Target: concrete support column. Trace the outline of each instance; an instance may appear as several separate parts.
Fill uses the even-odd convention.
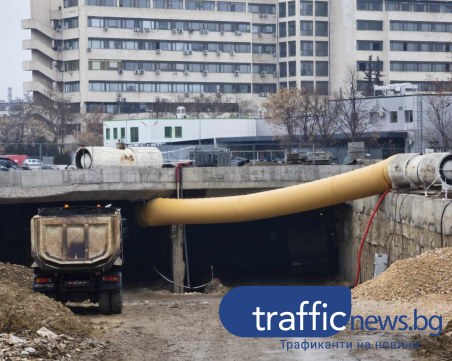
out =
[[[170,229],[170,233],[172,244],[172,269],[174,285],[174,293],[183,293],[185,289],[179,285],[184,285],[185,273],[184,250],[184,244],[183,225],[178,224],[176,225],[172,225]]]

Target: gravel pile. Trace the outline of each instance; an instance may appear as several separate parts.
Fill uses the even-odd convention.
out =
[[[28,331],[21,331],[20,336],[4,333],[0,334],[0,360],[8,360],[12,361],[19,360],[60,360],[58,361],[72,360],[74,356],[88,349],[92,349],[101,350],[105,348],[105,344],[93,339],[77,339],[63,334],[58,335],[44,327],[36,332]]]
[[[430,294],[451,295],[452,299],[452,248],[443,248],[431,251],[427,251],[415,258],[400,260],[395,262],[384,272],[374,279],[368,281],[356,287],[353,291],[353,298],[359,298],[390,301],[394,300],[411,301],[415,300],[422,296]]]

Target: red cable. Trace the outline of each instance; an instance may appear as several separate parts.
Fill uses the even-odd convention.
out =
[[[361,269],[361,255],[363,246],[369,232],[373,219],[386,195],[390,192],[390,190],[386,190],[382,195],[375,206],[367,225],[365,232],[360,242],[359,247],[357,258],[357,269],[353,286],[355,287],[358,285]]]

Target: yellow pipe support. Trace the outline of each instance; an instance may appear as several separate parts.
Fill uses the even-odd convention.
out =
[[[294,186],[263,192],[239,196],[193,199],[168,199],[158,198],[150,201],[137,209],[136,218],[140,226],[158,226],[174,224],[203,224],[226,223],[250,221],[287,215],[325,207],[378,194],[392,188],[392,183],[388,173],[390,162],[398,156],[394,156],[369,166],[335,176]]]

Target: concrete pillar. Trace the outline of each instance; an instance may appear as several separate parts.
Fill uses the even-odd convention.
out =
[[[174,293],[184,293],[184,288],[178,285],[184,285],[185,273],[184,248],[183,225],[177,224],[179,225],[172,225],[170,231],[171,238],[172,244],[172,269],[174,285]]]

